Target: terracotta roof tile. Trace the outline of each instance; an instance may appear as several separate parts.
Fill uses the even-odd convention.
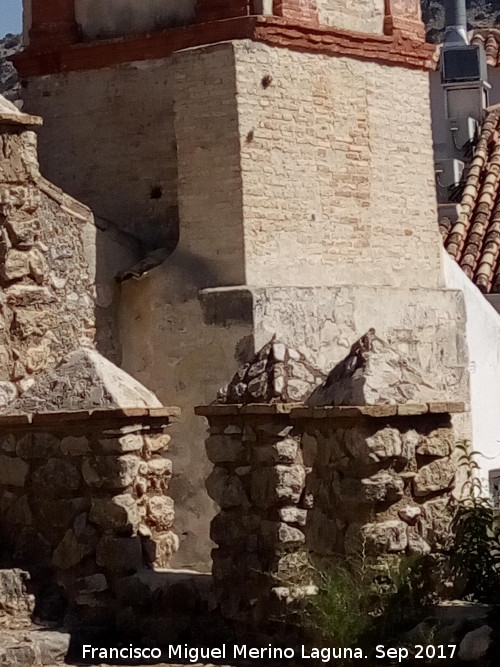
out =
[[[482,127],[472,160],[467,172],[466,180],[463,188],[458,219],[453,224],[449,217],[442,217],[439,222],[441,231],[447,251],[458,263],[469,278],[485,293],[500,293],[500,105],[490,108]]]
[[[495,67],[500,65],[500,29],[486,28],[488,29],[476,29],[470,33],[471,43],[474,44],[482,44],[485,49],[488,65]]]

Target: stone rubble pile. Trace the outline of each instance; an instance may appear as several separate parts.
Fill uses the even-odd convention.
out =
[[[274,338],[262,348],[252,359],[237,372],[229,384],[220,390],[216,403],[225,404],[278,403],[298,402],[303,401],[309,394],[312,388],[324,379],[324,375],[311,364],[307,360],[302,354]]]

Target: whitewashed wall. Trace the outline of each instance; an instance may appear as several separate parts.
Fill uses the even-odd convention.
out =
[[[139,33],[188,22],[194,13],[195,0],[75,0],[76,18],[84,36],[88,39],[94,39],[100,37],[118,36],[133,33]]]
[[[466,332],[469,351],[473,440],[473,448],[483,454],[478,460],[483,476],[487,478],[489,470],[500,468],[500,316],[447,253],[443,250],[445,257],[444,267],[447,287],[461,290],[464,295],[467,319]]]

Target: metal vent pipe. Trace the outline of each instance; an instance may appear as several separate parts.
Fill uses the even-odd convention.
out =
[[[445,0],[445,33],[444,44],[468,44],[467,27],[466,0]]]

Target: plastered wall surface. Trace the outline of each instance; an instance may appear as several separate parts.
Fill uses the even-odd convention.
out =
[[[383,33],[384,16],[384,0],[352,0],[317,0],[317,4],[320,23],[330,25],[342,29],[363,32],[381,34]]]
[[[484,479],[488,479],[488,470],[500,468],[499,444],[500,420],[498,409],[500,398],[500,386],[498,380],[500,372],[500,316],[452,259],[443,250],[446,282],[450,288],[461,290],[464,299],[467,318],[467,341],[470,360],[470,378],[472,421],[472,436],[475,449],[485,455],[477,459]]]
[[[166,59],[125,65],[114,68],[32,78],[24,90],[26,110],[33,109],[44,118],[44,125],[39,134],[39,154],[43,173],[63,189],[91,207],[95,215],[156,246],[164,245],[177,235],[176,149],[174,136],[170,61]]]
[[[195,0],[75,0],[76,19],[84,38],[91,39],[124,35],[134,33],[146,32],[161,28],[165,28],[186,23],[193,17],[194,12]]]
[[[426,73],[367,62],[293,52],[245,41],[234,43],[240,131],[246,266],[246,283],[253,285],[317,285],[350,284],[437,287],[441,282],[440,242],[438,237],[429,104],[428,80]]]

